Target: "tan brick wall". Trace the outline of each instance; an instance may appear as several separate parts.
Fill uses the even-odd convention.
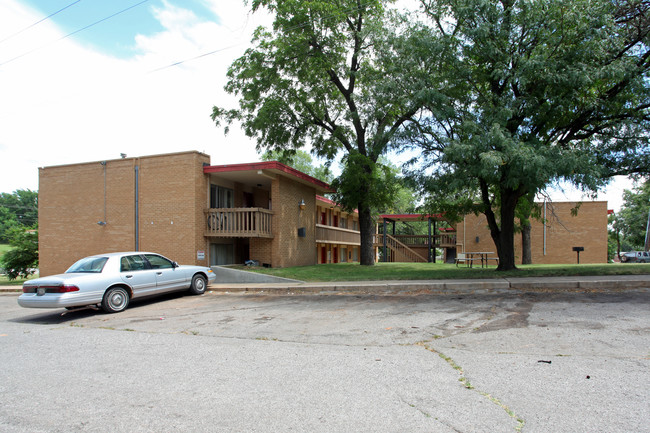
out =
[[[190,264],[207,264],[206,260],[196,261],[197,250],[207,250],[207,243],[203,235],[204,218],[203,211],[207,202],[207,180],[202,171],[203,163],[209,163],[209,156],[196,152],[186,152],[176,154],[109,160],[104,164],[97,162],[40,168],[39,173],[39,251],[41,276],[64,272],[76,259],[92,254],[135,249],[135,167],[139,166],[139,249],[158,252],[180,262]],[[108,223],[104,226],[97,225],[104,220]],[[104,168],[106,175],[106,186],[104,189]]]
[[[272,208],[274,215],[273,219],[272,266],[277,267],[299,266],[312,265],[316,263],[316,257],[314,249],[315,241],[316,205],[315,189],[278,175],[272,182],[271,194]],[[301,226],[306,229],[306,237],[298,237],[298,230]],[[306,205],[304,210],[300,210],[299,204],[303,199]]]
[[[571,209],[577,205],[573,202],[546,203],[546,254],[544,250],[544,222],[533,219],[531,230],[532,258],[533,264],[573,264],[577,262],[577,254],[571,249],[575,246],[581,246],[586,249],[580,253],[580,263],[607,263],[607,202],[582,202],[576,216],[571,216]],[[457,225],[457,241],[459,245],[458,252],[466,251],[492,251],[496,253],[496,249],[489,232],[485,216],[481,214],[479,216],[469,215]],[[521,263],[521,233],[515,233],[515,252],[517,263]]]

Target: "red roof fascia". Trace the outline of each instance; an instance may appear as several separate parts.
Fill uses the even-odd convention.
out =
[[[324,182],[277,161],[266,161],[262,162],[224,165],[216,166],[204,166],[203,171],[205,173],[223,173],[239,171],[268,170],[276,170],[291,176],[293,176],[318,186],[329,191],[333,191],[330,185]]]
[[[418,219],[439,218],[444,218],[444,214],[425,214],[427,215],[419,214],[395,214],[391,215],[387,214],[385,215],[380,215],[380,218],[385,219],[393,219],[397,220],[399,219],[403,220],[414,219]]]

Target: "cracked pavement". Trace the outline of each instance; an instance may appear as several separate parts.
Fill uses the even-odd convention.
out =
[[[566,293],[542,291],[430,295],[310,295],[208,294],[198,297],[173,295],[133,303],[125,312],[110,315],[88,310],[60,314],[65,310],[21,309],[16,303],[16,295],[0,294],[0,432],[165,432],[169,431],[456,432],[650,432],[650,288],[623,291],[589,291]]]

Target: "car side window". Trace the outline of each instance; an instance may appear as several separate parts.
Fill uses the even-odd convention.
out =
[[[146,259],[148,260],[150,264],[153,269],[160,269],[173,268],[173,263],[169,260],[161,256],[152,254],[145,254]]]
[[[120,267],[121,272],[134,271],[143,270],[147,268],[145,261],[140,255],[134,255],[130,256],[125,256],[121,258]]]

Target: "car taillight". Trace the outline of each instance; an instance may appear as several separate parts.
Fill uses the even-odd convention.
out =
[[[77,286],[73,285],[63,285],[61,286],[57,286],[52,288],[48,288],[46,292],[55,293],[60,293],[75,292],[80,290]]]
[[[40,287],[32,286],[27,286],[22,289],[23,293],[36,293],[38,288],[44,289],[46,293],[62,293],[75,292],[80,290],[78,286],[72,285],[59,285],[55,286],[38,286]]]

